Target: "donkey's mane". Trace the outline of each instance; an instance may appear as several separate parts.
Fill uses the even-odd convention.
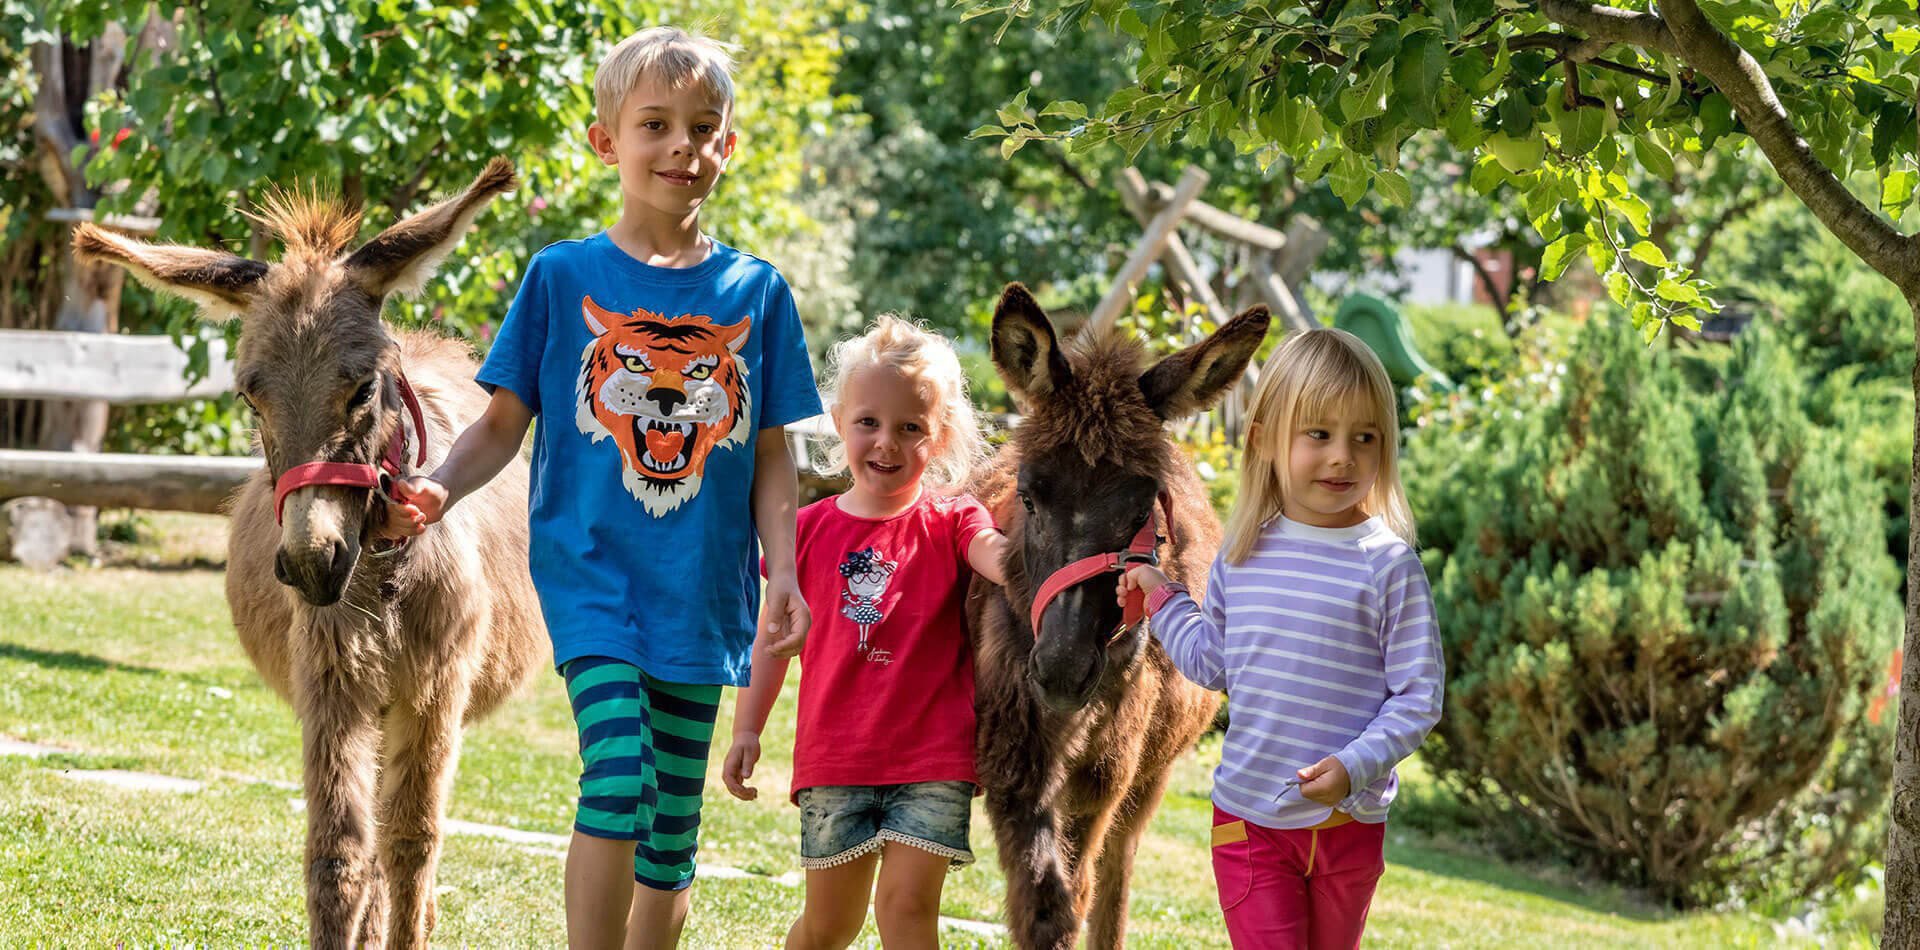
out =
[[[1068,446],[1078,451],[1088,464],[1115,465],[1134,473],[1157,476],[1173,460],[1162,437],[1163,420],[1149,407],[1138,386],[1149,352],[1135,340],[1113,332],[1093,333],[1084,329],[1065,342],[1061,348],[1072,370],[1072,379],[1061,394],[1024,418],[1013,437],[1025,458]]]
[[[288,258],[316,256],[329,259],[342,254],[358,235],[361,219],[360,213],[347,207],[336,199],[305,191],[273,189],[260,201],[260,211],[247,215],[268,228],[286,244]]]

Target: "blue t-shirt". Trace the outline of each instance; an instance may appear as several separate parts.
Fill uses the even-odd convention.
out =
[[[489,391],[502,386],[519,396],[538,417],[532,460],[530,568],[554,646],[556,666],[582,656],[605,656],[633,663],[658,679],[679,683],[747,685],[758,601],[757,544],[751,501],[757,433],[820,413],[820,403],[792,293],[773,265],[718,243],[699,265],[676,269],[651,266],[628,255],[604,234],[553,244],[535,255],[477,378]]]

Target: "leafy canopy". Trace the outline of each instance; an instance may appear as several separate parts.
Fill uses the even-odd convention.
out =
[[[1116,88],[1101,102],[1054,100],[1035,105],[1018,95],[974,135],[1001,138],[1008,156],[1035,142],[1061,143],[1071,155],[1111,147],[1132,156],[1146,148],[1224,140],[1265,162],[1291,156],[1305,179],[1323,176],[1350,206],[1370,191],[1403,206],[1414,198],[1401,147],[1415,133],[1429,131],[1478,156],[1467,175],[1474,189],[1488,195],[1504,183],[1514,188],[1534,229],[1547,241],[1541,275],[1551,280],[1584,253],[1650,341],[1667,320],[1697,328],[1697,313],[1714,309],[1710,284],[1651,239],[1653,209],[1629,182],[1632,167],[1666,180],[1716,148],[1740,148],[1743,128],[1727,95],[1662,45],[1591,40],[1548,16],[1579,17],[1597,9],[1561,0],[1529,5],[1509,0],[1228,0],[1202,4],[1167,0],[1018,1],[977,5],[969,14],[1003,16],[1002,29],[1026,17],[1040,30],[1103,29],[1132,37],[1140,50],[1134,83]],[[1843,180],[1860,171],[1878,181],[1878,207],[1897,221],[1911,210],[1920,176],[1915,163],[1915,77],[1920,61],[1920,19],[1911,0],[1847,0],[1811,5],[1791,0],[1708,0],[1699,7],[1712,23],[1752,55],[1815,156]],[[1624,7],[1642,13],[1650,4],[1635,0]]]

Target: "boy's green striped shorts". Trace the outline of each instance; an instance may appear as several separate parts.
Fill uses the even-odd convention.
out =
[[[635,877],[638,883],[659,890],[680,890],[693,881],[704,780],[721,686],[672,684],[651,677],[633,664],[604,657],[584,657],[566,662],[562,668],[578,730],[583,768],[575,830],[595,837],[636,842]]]

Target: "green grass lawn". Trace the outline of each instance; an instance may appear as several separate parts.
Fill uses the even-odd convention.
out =
[[[0,736],[69,750],[42,759],[0,756],[0,922],[0,945],[290,944],[305,940],[300,860],[305,819],[298,808],[299,738],[292,715],[254,675],[232,635],[218,572],[203,565],[218,555],[218,520],[150,515],[168,540],[113,552],[106,567],[76,567],[45,575],[0,565]],[[1370,946],[1778,946],[1784,942],[1770,921],[1740,913],[1673,914],[1563,868],[1515,866],[1462,846],[1401,829],[1389,833],[1389,863],[1370,921]],[[793,712],[790,694],[769,728],[759,802],[739,803],[724,794],[715,753],[703,830],[702,866],[737,868],[769,877],[706,878],[697,887],[687,945],[702,947],[777,946],[800,902],[801,889],[774,879],[797,868],[797,812],[784,802]],[[564,691],[557,676],[545,674],[514,702],[470,732],[450,808],[454,818],[552,834],[568,832],[578,763]],[[438,944],[555,947],[563,942],[560,859],[552,849],[449,834],[441,869]],[[1208,773],[1218,748],[1205,743],[1184,761],[1140,851],[1132,901],[1131,946],[1226,947],[1207,857]],[[997,922],[1004,893],[985,820],[977,811],[973,840],[981,862],[950,877],[942,910],[950,917]],[[202,781],[196,793],[134,791],[74,780],[63,771],[124,768]],[[942,935],[948,946],[1003,945],[953,928]],[[870,923],[861,945],[878,946]]]

